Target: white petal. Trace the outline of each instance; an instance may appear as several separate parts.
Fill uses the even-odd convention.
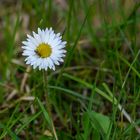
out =
[[[34,51],[26,50],[24,51],[23,51],[22,55],[25,56],[35,55],[35,52]]]
[[[41,42],[41,37],[37,34],[34,32],[33,31],[33,35],[36,40],[37,44],[36,46],[39,46],[37,45],[41,44],[42,40]]]
[[[31,36],[27,34],[27,38],[28,36],[27,41],[30,42],[32,42],[36,47],[38,45],[36,39]]]
[[[65,61],[61,58],[59,58],[60,63],[61,62],[63,62]]]
[[[49,37],[49,32],[48,27],[45,31],[45,35],[43,39],[45,40],[42,40],[46,43],[48,43]]]
[[[54,39],[55,35],[52,31],[51,33],[48,41],[48,45],[49,43],[51,45]]]

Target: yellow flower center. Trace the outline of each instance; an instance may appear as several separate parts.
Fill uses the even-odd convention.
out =
[[[45,58],[49,57],[51,55],[52,51],[51,46],[47,44],[43,43],[41,43],[36,49],[35,51],[40,57]]]

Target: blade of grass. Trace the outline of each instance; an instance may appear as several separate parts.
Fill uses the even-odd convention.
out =
[[[123,56],[119,55],[119,58],[126,64],[130,67],[131,67],[131,68],[136,74],[140,79],[140,74],[133,66],[133,64],[130,64]]]
[[[10,128],[11,129],[10,125],[12,122],[14,118],[14,116],[18,110],[19,108],[19,104],[17,104],[16,107],[11,116],[7,123],[5,128],[3,132],[0,137],[1,140],[7,133],[7,132],[6,128]]]
[[[29,125],[29,123],[36,119],[41,113],[43,111],[41,111],[37,113],[36,114],[30,117],[29,117],[28,121],[24,122],[23,126],[22,124],[21,127],[17,129],[16,134],[19,134],[25,127]]]
[[[8,128],[2,124],[0,122],[0,128],[4,128],[2,129],[6,130],[13,140],[19,140],[18,136]]]
[[[90,100],[88,97],[82,96],[82,95],[77,93],[77,92],[64,88],[56,86],[53,86],[49,85],[48,88],[53,89],[55,89],[63,91],[68,93],[73,96],[77,97],[81,99]]]
[[[93,89],[93,85],[88,83],[83,80],[73,76],[66,73],[64,73],[63,76],[64,76],[78,82],[84,85],[88,88]],[[113,102],[112,98],[109,96],[104,92],[98,88],[96,86],[95,91],[96,92],[111,102]],[[115,104],[116,104],[116,103],[115,102]]]
[[[44,116],[48,124],[51,126],[51,120],[48,113],[39,99],[40,98],[36,98],[37,101],[40,107],[40,109],[41,109]]]
[[[39,99],[38,97],[37,100],[37,101],[43,113],[46,120],[51,128],[51,129],[53,132],[55,139],[58,140],[55,128],[53,122],[53,121],[50,117],[48,113]]]

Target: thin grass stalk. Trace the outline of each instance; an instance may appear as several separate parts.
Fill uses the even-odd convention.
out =
[[[51,128],[53,132],[55,139],[56,140],[58,140],[57,134],[55,128],[52,117],[52,111],[51,113],[52,108],[51,110],[51,105],[48,92],[48,84],[47,73],[44,69],[43,72],[43,84],[44,92],[46,97],[46,101],[47,109],[50,119],[51,123]]]

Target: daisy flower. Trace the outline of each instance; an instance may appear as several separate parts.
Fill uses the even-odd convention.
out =
[[[22,55],[27,57],[25,58],[26,64],[32,65],[35,70],[35,68],[39,68],[39,70],[43,69],[47,70],[49,68],[55,70],[55,65],[59,65],[62,61],[63,63],[63,57],[65,57],[66,50],[64,49],[66,44],[66,41],[62,41],[62,37],[59,32],[57,34],[51,29],[53,28],[46,28],[45,30],[38,28],[38,33],[33,32],[33,36],[29,35],[27,35],[27,40],[22,42],[23,44],[22,48],[24,49]]]

